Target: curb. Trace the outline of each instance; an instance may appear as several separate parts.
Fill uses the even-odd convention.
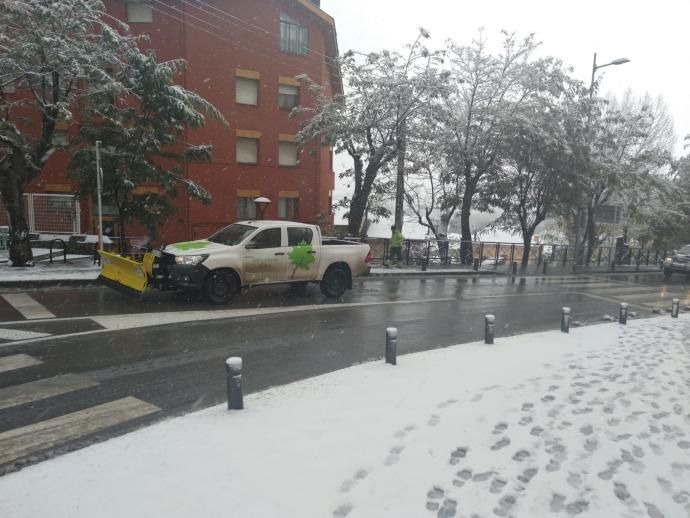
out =
[[[0,282],[0,292],[6,288],[38,289],[50,287],[83,287],[101,285],[95,278],[93,279],[59,279],[41,280],[19,281],[4,281]]]
[[[502,275],[504,274],[493,271],[460,270],[456,272],[447,272],[449,271],[435,272],[432,270],[423,271],[419,270],[413,270],[407,271],[403,270],[399,272],[373,273],[363,276],[357,277],[360,279],[371,279],[385,277],[410,277],[415,276],[419,277],[436,276],[493,276]]]

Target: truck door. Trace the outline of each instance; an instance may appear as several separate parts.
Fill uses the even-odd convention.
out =
[[[244,278],[247,284],[259,284],[275,282],[281,282],[286,268],[288,248],[282,246],[284,240],[281,227],[271,227],[260,230],[245,246],[243,261]]]
[[[285,279],[289,281],[307,281],[315,279],[318,268],[320,247],[321,243],[318,237],[314,232],[312,228],[302,226],[288,227],[287,228],[287,242],[288,246],[287,261]]]

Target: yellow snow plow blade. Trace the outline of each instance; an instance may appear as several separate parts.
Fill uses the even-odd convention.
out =
[[[130,294],[141,295],[146,288],[153,261],[153,254],[146,254],[142,263],[111,253],[99,250],[101,261],[101,273],[98,280],[111,287]]]

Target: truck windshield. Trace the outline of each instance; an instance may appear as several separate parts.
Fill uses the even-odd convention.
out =
[[[232,224],[218,231],[208,238],[208,241],[229,246],[233,246],[239,244],[248,236],[257,229],[257,227],[243,224]]]

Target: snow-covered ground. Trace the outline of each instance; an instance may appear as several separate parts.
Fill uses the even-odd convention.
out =
[[[678,320],[668,317],[631,321],[628,325],[606,324],[574,329],[569,335],[551,332],[497,339],[494,347],[475,343],[400,357],[396,368],[377,361],[246,397],[245,410],[229,412],[220,406],[170,420],[0,478],[0,507],[4,518],[39,517],[262,517],[521,517],[568,516],[677,518],[690,515],[690,318],[684,314]]]
[[[62,263],[62,255],[58,259],[54,257],[54,262],[52,265],[45,261],[36,262],[33,267],[11,267],[7,264],[0,263],[0,286],[5,282],[18,282],[23,281],[27,282],[46,281],[79,280],[95,280],[98,276],[100,272],[100,267],[93,264],[90,257],[76,256],[68,255],[68,263]]]

